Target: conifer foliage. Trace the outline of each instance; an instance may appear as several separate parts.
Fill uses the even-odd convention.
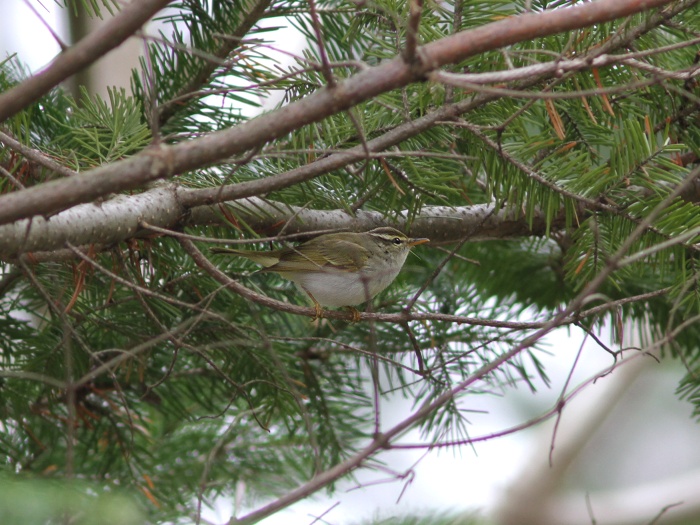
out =
[[[484,393],[540,385],[549,379],[539,357],[541,338],[562,325],[595,336],[607,325],[613,328],[613,339],[599,342],[614,367],[639,351],[682,359],[689,371],[678,392],[700,411],[700,284],[700,185],[700,11],[697,0],[497,1],[208,0],[105,2],[66,1],[66,10],[115,15],[104,26],[68,48],[40,73],[28,75],[19,54],[0,63],[0,474],[0,494],[18,514],[0,515],[7,524],[46,490],[40,521],[58,511],[82,523],[141,523],[168,520],[199,521],[203,509],[242,493],[235,523],[253,523],[358,471],[379,468],[379,452],[399,446],[407,429],[420,428],[424,446],[469,447],[469,414]],[[257,250],[285,246],[328,230],[366,230],[387,224],[433,242],[415,248],[398,279],[362,312],[358,323],[344,310],[330,310],[311,324],[314,311],[288,282],[271,273],[256,274],[254,262],[211,254],[209,247],[223,244]],[[130,91],[114,87],[104,99],[84,91],[73,97],[60,84],[129,37],[142,39],[147,53],[133,73]],[[398,394],[415,402],[398,424],[387,424],[382,400]],[[282,26],[291,26],[305,38],[304,48],[290,49]],[[624,329],[639,329],[640,348],[625,349]],[[57,497],[50,484],[70,479],[72,489]]]

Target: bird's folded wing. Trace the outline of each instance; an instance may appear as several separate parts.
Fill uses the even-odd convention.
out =
[[[283,250],[280,256],[280,262],[264,270],[269,271],[280,272],[293,271],[302,272],[307,271],[312,272],[331,268],[339,270],[352,271],[358,271],[364,266],[369,255],[367,250],[355,243],[345,240],[325,238],[322,243],[313,243],[314,239],[305,244],[303,251],[292,248]]]

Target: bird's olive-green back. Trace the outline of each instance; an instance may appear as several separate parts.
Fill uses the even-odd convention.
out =
[[[314,238],[295,248],[288,248],[278,251],[279,262],[262,270],[282,273],[291,271],[296,272],[314,271],[326,267],[332,267],[337,270],[352,271],[358,271],[364,267],[369,256],[369,251],[360,244],[360,234],[354,233],[338,233],[336,234],[329,234]]]

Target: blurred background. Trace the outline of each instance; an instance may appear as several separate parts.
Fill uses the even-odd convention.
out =
[[[612,356],[581,332],[563,330],[550,335],[546,341],[548,353],[539,355],[552,382],[549,386],[539,383],[536,393],[521,385],[504,392],[471,397],[470,433],[473,439],[501,433],[553,410],[562,396],[587,383],[563,408],[560,419],[553,417],[539,425],[460,448],[392,450],[381,455],[387,471],[363,472],[356,479],[343,481],[333,497],[320,496],[300,503],[262,522],[268,525],[324,523],[345,524],[380,518],[392,524],[391,517],[409,514],[435,515],[446,512],[457,517],[453,523],[484,522],[504,525],[605,523],[619,525],[652,523],[660,514],[659,524],[700,524],[700,426],[692,419],[691,406],[674,394],[685,369],[676,360],[638,355],[593,384],[590,380],[612,365]],[[61,51],[57,38],[67,44],[94,28],[97,22],[82,16],[73,16],[52,1],[4,0],[0,5],[4,31],[0,32],[0,57],[16,53],[30,73],[36,73]],[[73,90],[80,83],[92,93],[105,94],[107,85],[129,87],[131,68],[136,67],[143,42],[133,39],[104,58],[67,88]],[[382,405],[383,424],[389,426],[410,409],[412,401],[397,397]],[[278,33],[287,51],[301,52],[302,39],[290,28]],[[229,519],[233,502],[221,501],[206,517],[217,524]],[[271,51],[272,58],[288,63],[293,60],[288,56]],[[420,442],[417,435],[408,433],[404,443]],[[275,20],[275,26],[284,26],[284,20]],[[607,345],[610,339],[604,333],[601,338]],[[155,34],[157,26],[146,29]],[[635,356],[631,350],[624,357]]]

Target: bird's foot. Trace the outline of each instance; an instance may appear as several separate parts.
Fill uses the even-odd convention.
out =
[[[318,302],[314,301],[314,305],[315,313],[314,317],[310,321],[313,322],[319,319],[323,319],[323,309],[321,305]]]
[[[347,309],[351,312],[352,316],[351,322],[353,323],[357,323],[361,320],[360,315],[361,315],[359,311],[355,308],[351,306],[348,306]]]

